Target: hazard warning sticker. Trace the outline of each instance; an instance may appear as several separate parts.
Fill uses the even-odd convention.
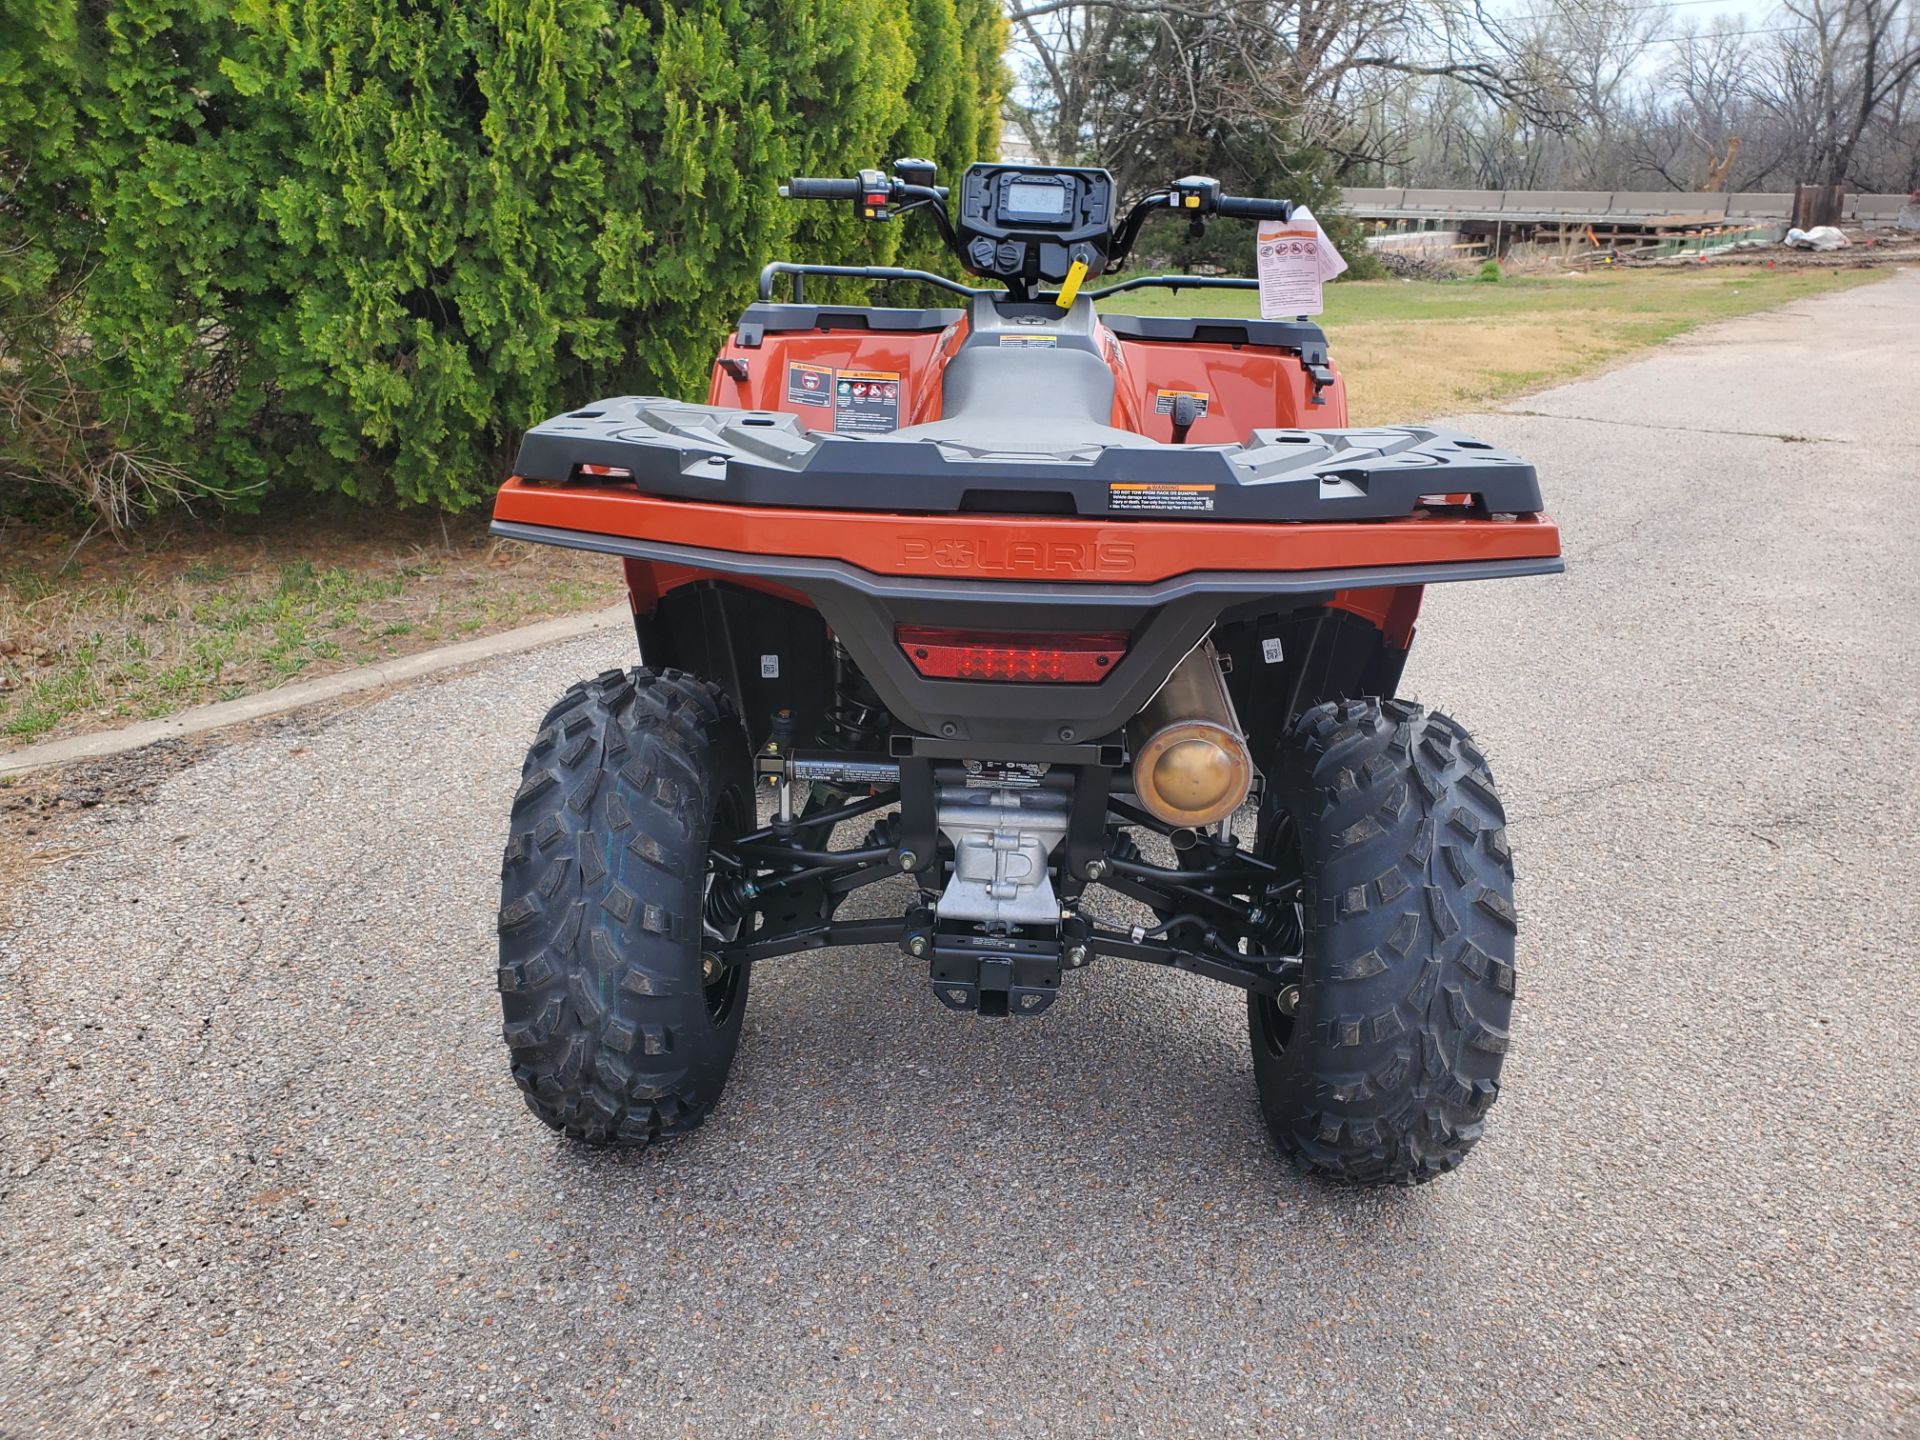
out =
[[[1171,414],[1176,400],[1182,397],[1190,398],[1196,402],[1199,417],[1207,416],[1208,411],[1209,393],[1201,391],[1161,389],[1157,391],[1154,406],[1155,413],[1163,415]]]
[[[1109,509],[1115,511],[1164,513],[1208,513],[1213,511],[1215,486],[1211,484],[1116,483],[1109,484]]]
[[[891,432],[898,427],[900,406],[900,377],[898,372],[861,371],[843,370],[837,373],[834,395],[834,431],[841,434],[870,434]]]
[[[1031,334],[1021,334],[1007,333],[1000,336],[999,343],[1000,348],[1030,348],[1053,349],[1058,347],[1058,335],[1045,333]]]
[[[832,404],[835,373],[832,368],[791,361],[788,366],[787,399],[792,404],[824,408]]]

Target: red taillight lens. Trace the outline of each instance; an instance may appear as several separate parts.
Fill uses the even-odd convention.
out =
[[[918,673],[927,678],[1079,684],[1099,683],[1126,653],[1128,638],[1124,631],[1065,635],[1036,632],[999,632],[900,625],[895,638]]]

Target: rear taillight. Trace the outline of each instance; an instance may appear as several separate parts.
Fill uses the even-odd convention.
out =
[[[1073,634],[986,631],[902,625],[896,628],[896,639],[916,671],[925,678],[1077,684],[1099,683],[1126,653],[1128,638],[1124,632]]]

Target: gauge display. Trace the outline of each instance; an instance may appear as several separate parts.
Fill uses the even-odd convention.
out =
[[[1006,185],[1004,196],[1005,209],[1010,213],[1028,218],[1063,219],[1067,216],[1068,191],[1065,186],[1053,183],[1015,180]]]

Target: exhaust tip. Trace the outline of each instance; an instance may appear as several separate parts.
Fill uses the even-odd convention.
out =
[[[1226,726],[1201,720],[1172,724],[1149,737],[1137,755],[1134,767],[1135,793],[1150,814],[1171,825],[1198,828],[1217,823],[1236,811],[1245,801],[1252,785],[1252,762],[1244,741]]]

